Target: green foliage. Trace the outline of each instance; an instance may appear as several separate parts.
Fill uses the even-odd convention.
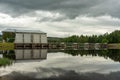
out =
[[[2,38],[0,36],[0,42],[2,42]]]
[[[11,60],[7,58],[0,58],[0,67],[3,66],[11,65],[12,64],[12,60]]]
[[[0,43],[0,50],[13,50],[14,48],[14,43]]]
[[[7,42],[14,42],[15,37],[15,33],[11,32],[4,32],[2,36],[3,39]]]
[[[120,43],[120,30],[117,30],[109,34],[107,33],[103,34],[105,35],[101,35],[97,36],[99,35],[85,36],[81,35],[81,36],[74,35],[69,37],[64,38],[63,41],[64,42],[68,42],[66,43],[70,42],[68,43],[72,42],[81,43]]]
[[[110,44],[111,43],[120,43],[120,30],[117,30],[109,34],[108,39]]]
[[[3,57],[13,60],[15,59],[15,54],[14,50],[8,50],[3,53]]]
[[[108,43],[108,40],[105,38],[103,38],[101,42],[102,43]]]
[[[113,60],[116,61],[120,62],[120,50],[119,49],[117,50],[97,50],[99,51],[95,50],[65,50],[64,52],[73,56],[79,56],[77,55],[84,56],[88,56],[86,55],[93,56],[100,56],[105,58],[106,60],[108,58]]]
[[[79,42],[79,36],[73,35],[73,36],[66,38],[63,39],[63,41],[68,42]]]

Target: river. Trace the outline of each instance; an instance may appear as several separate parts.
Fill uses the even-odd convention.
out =
[[[6,66],[0,68],[0,80],[118,80],[120,77],[120,50],[80,50],[48,50],[44,49],[42,50],[38,49],[34,50],[26,50],[22,49],[24,50],[5,51],[3,56],[7,56],[8,57],[12,59],[12,58],[14,59],[12,65]],[[12,55],[10,55],[11,53],[12,51]],[[6,52],[6,55],[5,54]],[[8,56],[9,55],[11,56]]]

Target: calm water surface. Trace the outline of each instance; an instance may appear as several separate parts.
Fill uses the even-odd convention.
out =
[[[15,59],[12,65],[11,66],[1,67],[0,70],[0,76],[1,76],[0,80],[94,80],[119,80],[120,78],[120,62],[119,64],[120,58],[120,50],[101,50],[103,51],[87,50],[88,51],[83,50],[77,51],[79,50],[63,50],[65,51],[57,50],[56,51],[50,50],[15,50],[13,55],[12,53],[12,58],[14,58]],[[7,51],[6,54],[10,55],[10,52],[13,52],[11,51]],[[11,58],[11,56],[7,56],[10,58]]]

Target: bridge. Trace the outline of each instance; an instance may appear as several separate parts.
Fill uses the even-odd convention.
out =
[[[89,50],[94,49],[92,50],[96,49],[94,50],[107,49],[120,49],[120,44],[113,44],[99,43],[41,43],[37,44],[33,43],[35,44],[31,43],[0,43],[0,50],[7,50],[22,49],[80,49],[78,50],[83,49],[87,50],[91,49]]]

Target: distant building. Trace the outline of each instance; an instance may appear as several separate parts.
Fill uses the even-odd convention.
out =
[[[7,29],[1,32],[4,34],[5,33],[14,33],[15,35],[14,39],[14,43],[47,43],[47,34],[39,30],[26,30],[12,29]],[[8,40],[11,38],[6,39]]]

